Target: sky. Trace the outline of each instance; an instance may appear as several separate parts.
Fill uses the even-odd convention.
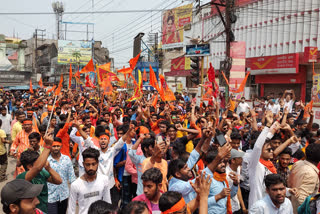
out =
[[[145,32],[144,40],[147,40],[148,33],[161,33],[161,16],[162,12],[158,11],[139,13],[125,13],[93,14],[67,14],[63,15],[63,21],[74,22],[87,22],[94,23],[94,39],[102,42],[103,47],[109,48],[110,53],[110,57],[113,57],[115,61],[115,67],[121,67],[128,64],[129,59],[132,58],[133,50],[133,38],[140,32]],[[191,0],[105,0],[62,0],[65,6],[65,12],[75,12],[92,11],[92,1],[94,4],[94,11],[134,10],[169,9],[190,3]],[[14,36],[23,39],[27,39],[31,38],[36,28],[41,29],[46,29],[46,38],[56,38],[55,14],[46,14],[44,15],[0,15],[0,24],[1,28],[0,33],[10,37]],[[7,1],[2,1],[0,12],[53,12],[52,5],[52,0],[11,0]],[[86,25],[68,25],[67,27],[67,40],[85,40],[88,35],[84,32],[68,32],[69,31],[86,31]],[[93,31],[90,27],[88,31]]]

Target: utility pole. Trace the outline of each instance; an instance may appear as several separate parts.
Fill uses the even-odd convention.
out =
[[[229,62],[230,56],[230,52],[231,34],[231,16],[232,8],[231,8],[233,0],[226,0],[225,20],[226,22],[225,28],[226,38],[226,62]],[[225,101],[227,104],[229,97],[229,86],[227,83],[225,86]],[[225,74],[228,81],[229,83],[230,75],[230,67],[232,66],[226,66]]]
[[[45,37],[44,31],[45,33],[46,29],[35,29],[34,38],[35,36],[35,52],[34,65],[35,73],[37,73],[36,71],[37,65],[38,53],[37,55],[38,41],[38,36],[39,36],[41,36],[41,40],[43,43],[44,39],[44,35]],[[39,35],[38,34],[38,32],[41,32],[41,34]]]

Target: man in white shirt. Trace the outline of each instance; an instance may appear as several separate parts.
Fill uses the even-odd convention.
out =
[[[11,128],[11,124],[12,118],[10,114],[8,114],[6,108],[2,107],[0,109],[1,111],[0,118],[2,121],[2,123],[1,130],[2,128],[5,132],[7,136],[7,139],[10,141]]]
[[[233,185],[233,181],[230,177],[229,175],[236,174],[238,175],[238,178],[240,179],[240,167],[242,164],[242,159],[245,153],[241,151],[235,150],[237,149],[232,149],[231,152],[231,157],[229,158],[229,162],[226,168],[227,179],[229,184],[229,186]],[[240,190],[238,187],[238,194],[231,198],[232,212],[235,213],[241,213],[241,206],[243,212],[246,213],[246,208],[244,205]],[[240,180],[239,180],[239,184],[240,182]]]
[[[280,110],[280,106],[281,105],[277,104],[274,103],[272,98],[269,98],[267,108],[267,110],[271,111],[273,114],[278,114],[278,113]]]
[[[251,109],[250,108],[249,104],[245,102],[245,97],[242,97],[240,103],[239,103],[237,108],[238,114],[242,112],[247,112]]]
[[[296,96],[295,98],[295,94],[293,90],[286,90],[283,95],[284,105],[283,107],[285,110],[286,106],[290,114],[291,112],[292,114],[292,109]]]
[[[293,214],[293,208],[291,202],[287,197],[286,199],[286,189],[284,181],[279,174],[270,174],[266,176],[264,183],[265,183],[267,195],[261,200],[258,201],[254,203],[249,212],[249,213],[254,214],[269,214],[274,213],[289,214]]]
[[[85,170],[85,174],[80,177],[74,181],[71,185],[69,200],[68,205],[68,214],[72,214],[76,213],[76,207],[77,201],[79,208],[79,214],[87,214],[89,206],[94,202],[98,200],[103,200],[111,204],[110,190],[109,186],[106,185],[109,181],[107,176],[103,175],[104,174],[97,173],[100,153],[97,149],[91,148],[85,149],[82,154],[83,156],[83,163]]]

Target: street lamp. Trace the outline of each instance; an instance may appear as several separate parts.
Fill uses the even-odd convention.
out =
[[[62,21],[62,17],[64,10],[64,4],[62,2],[56,1],[57,2],[53,2],[52,5],[53,10],[56,15],[56,21],[57,39],[59,39],[57,40],[62,39],[62,36],[64,35],[60,34],[60,24]]]

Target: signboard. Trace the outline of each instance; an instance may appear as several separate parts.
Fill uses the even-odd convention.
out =
[[[299,69],[299,53],[294,53],[292,54],[288,54],[272,56],[270,56],[249,58],[248,57],[246,63],[248,68],[251,72],[251,75],[272,74],[293,74],[298,73]]]
[[[230,72],[229,86],[232,87],[238,87],[241,83],[245,76],[245,72],[246,54],[246,43],[242,41],[238,42],[232,42],[230,48],[230,55],[233,60],[232,61],[232,66]]]
[[[162,17],[162,48],[165,49],[171,48],[182,47],[183,45],[183,38],[184,26],[192,22],[192,4],[187,4],[189,5],[186,5],[169,10],[164,11]]]
[[[210,45],[208,44],[199,44],[197,45],[186,45],[186,56],[209,56],[210,54]]]
[[[190,58],[182,56],[183,57],[179,57],[171,60],[171,71],[179,71],[190,70],[191,68],[190,63],[191,65],[191,61]]]
[[[305,47],[304,52],[304,62],[317,62],[317,60],[318,48],[316,47]]]
[[[58,40],[58,64],[76,64],[79,60],[81,65],[86,65],[90,60],[92,57],[92,42],[90,41],[76,41],[62,40]],[[76,56],[79,56],[79,59],[76,58]]]
[[[320,74],[317,74],[313,76],[313,80],[312,95],[313,105],[319,106],[320,104]]]

